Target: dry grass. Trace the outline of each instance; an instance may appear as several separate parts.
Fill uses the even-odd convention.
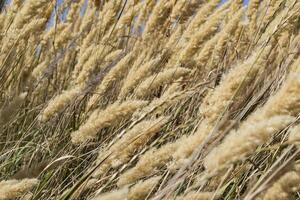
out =
[[[300,199],[299,145],[300,93],[300,34],[299,30],[300,4],[299,0],[249,0],[248,7],[239,0],[230,0],[224,3],[219,0],[204,1],[200,0],[66,0],[62,2],[42,0],[14,0],[9,4],[0,3],[0,200],[15,199],[31,200],[56,199],[108,199],[112,200],[167,199],[226,199],[264,200],[275,199]]]

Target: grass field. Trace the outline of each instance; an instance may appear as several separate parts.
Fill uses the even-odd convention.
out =
[[[241,0],[142,0],[14,0],[8,2],[0,1],[0,200],[55,200],[79,199],[96,200],[211,200],[215,199],[234,200],[285,200],[300,199],[300,123],[300,0],[249,0],[247,4]]]

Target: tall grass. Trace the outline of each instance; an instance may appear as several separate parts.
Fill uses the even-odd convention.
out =
[[[300,5],[299,0],[250,0],[246,6],[239,0],[220,1],[186,0],[68,0],[61,1],[31,0],[13,0],[4,4],[0,2],[0,199],[60,199],[126,199],[130,200],[151,199],[297,199],[300,184],[299,173],[300,65],[300,35],[299,31]]]

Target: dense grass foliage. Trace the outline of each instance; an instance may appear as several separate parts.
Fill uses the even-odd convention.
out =
[[[246,6],[241,0],[208,0],[68,0],[60,1],[38,0],[13,0],[7,5],[0,3],[0,195],[0,200],[19,199],[28,200],[59,199],[128,200],[159,199],[202,200],[221,199],[270,200],[299,199],[300,183],[299,153],[300,131],[299,119],[300,107],[300,35],[299,30],[300,0],[250,0]]]

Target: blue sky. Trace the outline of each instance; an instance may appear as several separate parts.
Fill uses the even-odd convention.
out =
[[[57,6],[61,5],[63,1],[64,0],[57,0]],[[50,21],[48,24],[48,27],[51,27],[53,24],[53,20],[51,20]],[[245,6],[249,1],[250,0],[248,0],[243,0]],[[11,0],[6,0],[6,3],[9,3],[7,4],[11,3]],[[228,0],[222,0],[221,2],[223,3],[227,1]],[[54,15],[54,11],[52,14],[52,19],[53,19]],[[66,16],[64,15],[62,16],[60,16],[64,18]],[[68,12],[66,11],[63,13],[65,14]]]
[[[60,6],[62,4],[63,0],[57,0],[57,6]],[[49,20],[51,21],[48,23],[48,27],[51,27],[53,24],[54,23],[53,20]],[[245,6],[247,4],[249,0],[243,0]],[[64,18],[67,13],[67,11],[65,11],[63,15],[63,16],[60,17]],[[226,2],[228,0],[221,0],[222,3]],[[54,11],[52,14],[52,17],[53,15],[52,19],[54,18]],[[87,2],[89,0],[85,1]],[[7,0],[10,1],[12,0]],[[84,13],[84,8],[83,11]]]

